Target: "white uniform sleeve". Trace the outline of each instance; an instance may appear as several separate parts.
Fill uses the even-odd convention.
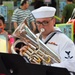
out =
[[[60,48],[62,48],[59,53],[60,53],[61,61],[61,63],[56,63],[50,65],[52,66],[61,67],[66,68],[70,71],[71,71],[75,72],[75,44],[74,46],[73,42],[69,41],[67,42],[63,45],[61,46],[64,46]],[[63,41],[63,43],[64,43],[64,42]]]

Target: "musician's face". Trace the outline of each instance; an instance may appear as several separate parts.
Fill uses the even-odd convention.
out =
[[[36,19],[36,24],[39,31],[40,31],[41,28],[44,28],[46,30],[41,34],[47,36],[48,34],[54,30],[55,20],[53,17],[51,18],[40,18]]]

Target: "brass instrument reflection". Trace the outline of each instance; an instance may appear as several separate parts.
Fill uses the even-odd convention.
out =
[[[15,42],[12,46],[11,48],[12,52],[12,53],[19,54],[22,56],[27,58],[30,63],[41,64],[43,64],[48,65],[53,63],[60,62],[60,60],[59,56],[55,53],[52,51],[54,50],[52,50],[45,45],[39,38],[39,37],[42,33],[43,32],[46,30],[42,29],[41,30],[41,31],[37,37],[33,32],[32,34],[31,30],[27,27],[28,26],[24,24],[26,23],[23,23],[19,26],[18,27],[14,32],[13,35],[14,37],[18,37],[19,39],[16,41]],[[17,46],[21,45],[20,46],[20,47]]]

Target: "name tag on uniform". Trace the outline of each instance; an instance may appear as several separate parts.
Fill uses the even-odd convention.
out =
[[[48,44],[50,44],[58,46],[55,42],[48,42]]]

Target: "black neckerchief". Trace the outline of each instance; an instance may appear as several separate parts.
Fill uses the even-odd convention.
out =
[[[57,30],[55,30],[45,42],[46,45],[48,41],[58,32],[63,33],[61,31]]]

